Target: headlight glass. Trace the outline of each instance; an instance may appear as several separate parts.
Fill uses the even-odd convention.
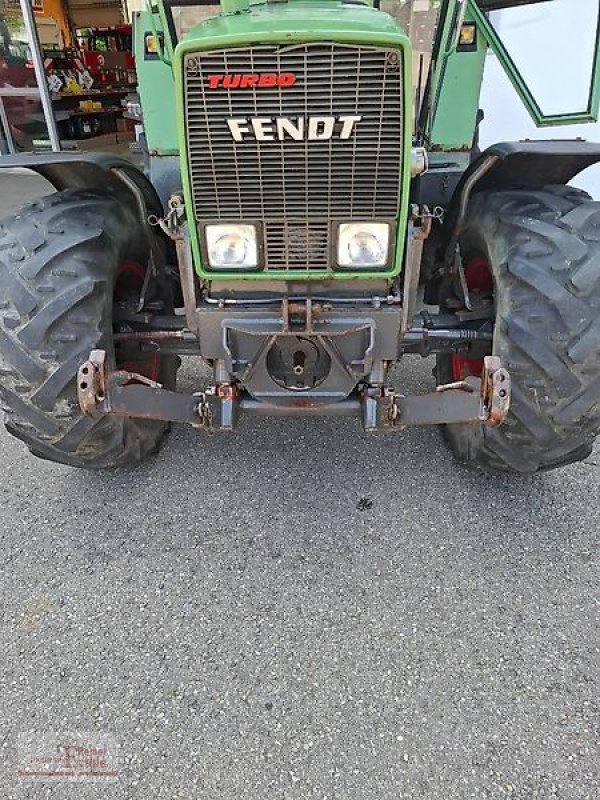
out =
[[[338,244],[338,266],[348,268],[379,268],[387,266],[390,241],[390,225],[386,223],[344,223],[339,225]]]
[[[257,238],[255,225],[239,224],[217,224],[215,225],[207,225],[205,231],[209,266],[213,268],[226,269],[249,269],[258,267]]]

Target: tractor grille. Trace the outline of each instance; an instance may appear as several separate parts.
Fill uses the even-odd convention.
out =
[[[222,221],[257,221],[261,233],[266,271],[322,269],[332,266],[332,220],[393,218],[397,215],[403,155],[403,84],[400,53],[396,50],[325,43],[311,43],[292,46],[265,46],[204,52],[187,56],[185,67],[188,154],[196,218],[199,223]],[[286,73],[296,76],[292,86],[268,88],[209,88],[213,76],[278,75]],[[333,137],[322,140],[308,140],[308,119],[312,117],[336,117]],[[286,134],[278,141],[276,120],[283,117],[297,125],[299,117],[304,120],[304,138],[299,141]],[[267,119],[267,133],[275,138],[257,141],[250,120]],[[247,120],[241,141],[236,142],[226,120]],[[348,139],[341,139],[341,117],[359,116]]]

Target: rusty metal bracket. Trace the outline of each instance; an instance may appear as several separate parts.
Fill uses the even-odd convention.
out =
[[[187,423],[211,433],[215,430],[227,431],[233,429],[237,420],[239,401],[237,387],[231,384],[221,383],[202,392],[190,395],[164,389],[161,384],[137,373],[122,370],[108,371],[105,350],[94,350],[78,370],[77,380],[78,402],[83,413],[94,418],[109,414],[119,416]]]
[[[312,298],[308,297],[302,302],[298,301],[291,301],[285,295],[282,299],[282,332],[285,334],[292,333],[295,335],[310,335],[314,333],[313,320],[314,315]]]
[[[89,416],[99,416],[103,413],[99,408],[99,404],[103,402],[106,396],[106,352],[102,350],[92,350],[89,359],[79,367],[77,378],[78,401],[83,413]]]
[[[190,240],[185,219],[185,207],[182,195],[176,191],[168,200],[168,211],[165,217],[151,215],[148,219],[149,225],[158,227],[175,243],[182,292],[184,304],[184,311],[187,328],[193,332],[198,328],[197,319],[197,278],[194,268]]]
[[[486,356],[481,378],[469,378],[465,380],[436,387],[435,391],[422,395],[403,397],[387,387],[366,389],[363,395],[363,423],[366,431],[382,428],[401,430],[410,425],[470,423],[481,423],[493,427],[502,423],[508,414],[511,400],[511,384],[509,372],[502,367],[501,360],[495,356]]]
[[[402,297],[401,328],[402,333],[406,332],[411,326],[416,313],[417,297],[421,268],[421,264],[424,245],[431,232],[433,216],[427,207],[422,210],[418,205],[412,204],[408,230],[406,260],[404,270],[404,277]]]
[[[239,404],[239,393],[236,385],[228,383],[222,383],[207,388],[205,391],[195,394],[198,399],[197,414],[199,420],[194,423],[194,427],[202,428],[210,435],[216,431],[225,432],[232,431],[237,423]]]
[[[78,370],[77,385],[79,406],[87,416],[98,417],[107,414],[119,416],[187,423],[209,432],[234,430],[240,408],[251,413],[315,414],[320,415],[337,414],[352,415],[360,411],[365,431],[401,430],[408,425],[478,423],[493,426],[501,424],[509,411],[511,395],[509,374],[498,357],[486,356],[481,379],[470,377],[465,380],[437,387],[435,391],[423,395],[403,397],[384,385],[364,386],[361,391],[338,401],[316,403],[276,403],[253,399],[235,383],[221,382],[199,393],[189,395],[165,389],[158,383],[136,373],[120,370],[108,372],[105,350],[94,350]]]
[[[496,356],[486,356],[484,360],[484,366],[481,384],[481,403],[487,414],[486,424],[492,427],[500,425],[505,419],[509,411],[511,402],[511,380],[509,372],[503,367],[500,358]]]
[[[161,390],[163,385],[143,375],[133,372],[124,370],[108,371],[106,360],[106,350],[92,350],[87,361],[80,366],[77,377],[78,402],[83,412],[90,416],[98,416],[104,413],[116,413],[112,408],[112,402],[117,395],[119,388],[131,383],[135,385],[141,384],[156,390]]]

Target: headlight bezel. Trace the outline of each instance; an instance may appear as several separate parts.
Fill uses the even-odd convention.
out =
[[[357,218],[337,220],[333,223],[332,237],[332,262],[335,271],[348,272],[389,272],[393,267],[395,258],[396,240],[396,220],[388,218]],[[370,232],[368,227],[385,225],[387,229],[387,249],[385,258],[382,263],[376,265],[370,264],[341,264],[340,251],[342,243],[341,238],[344,227],[349,226],[364,226],[365,232]]]
[[[201,256],[208,272],[222,273],[254,272],[264,270],[264,262],[262,226],[260,222],[255,220],[232,220],[225,219],[203,222],[200,227]],[[222,264],[212,264],[210,253],[212,248],[211,229],[223,229],[218,238],[227,234],[227,230],[233,232],[237,229],[245,228],[252,228],[254,232],[254,247],[255,263],[229,266]]]

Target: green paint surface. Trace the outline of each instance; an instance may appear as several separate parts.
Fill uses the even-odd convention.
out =
[[[267,277],[285,280],[312,279],[391,277],[399,273],[403,261],[408,211],[408,191],[410,176],[410,152],[413,115],[411,91],[411,56],[408,38],[390,16],[369,7],[319,0],[297,0],[293,2],[255,6],[242,13],[211,18],[193,29],[177,47],[173,59],[175,82],[176,112],[179,128],[183,188],[187,209],[193,209],[192,193],[186,154],[185,120],[185,100],[183,68],[185,54],[205,50],[230,48],[261,44],[279,44],[323,41],[359,45],[371,45],[399,50],[403,59],[405,88],[404,92],[405,150],[402,185],[398,187],[399,195],[399,207],[394,266],[388,271],[334,273],[330,270],[282,271],[275,273],[255,272],[241,273],[207,271],[202,262],[197,225],[190,219],[190,236],[195,266],[199,275],[214,279],[240,279],[263,280]]]
[[[442,38],[443,44],[438,60],[434,67],[434,100],[427,132],[428,143],[433,150],[452,151],[468,150],[472,146],[484,72],[486,55],[491,51],[497,58],[520,99],[536,126],[545,127],[587,123],[597,121],[600,103],[600,61],[597,44],[588,105],[586,111],[566,112],[561,114],[545,115],[500,37],[490,22],[488,16],[481,11],[475,0],[468,0],[465,21],[476,22],[478,34],[477,48],[474,52],[457,51],[451,48],[450,43],[452,36],[451,26],[458,0],[450,0],[447,18]],[[545,45],[541,42],[533,42],[532,47]],[[586,74],[581,80],[589,79]]]
[[[399,201],[395,263],[389,272],[363,272],[336,274],[331,271],[219,273],[206,270],[202,263],[197,226],[189,212],[191,243],[197,272],[203,277],[260,280],[265,278],[300,279],[392,277],[401,270],[407,226],[411,136],[413,128],[411,48],[408,38],[392,17],[372,8],[372,1],[367,5],[354,5],[333,0],[290,0],[284,3],[261,3],[254,0],[246,7],[244,0],[224,0],[221,15],[206,20],[194,28],[174,50],[167,35],[161,58],[143,59],[143,35],[150,30],[167,30],[165,10],[161,1],[154,14],[141,12],[136,29],[136,48],[140,95],[144,111],[144,122],[149,149],[155,155],[181,155],[182,184],[188,211],[193,208],[186,150],[183,63],[186,54],[205,50],[234,48],[263,44],[286,44],[322,41],[397,49],[402,55],[405,79],[404,105],[405,131],[404,146],[405,154],[403,179],[398,189]],[[461,0],[447,0],[446,17],[442,20],[441,45],[432,73],[432,101],[424,138],[432,152],[468,153],[472,145],[479,105],[486,55],[491,50],[499,60],[524,105],[538,126],[584,123],[597,119],[600,102],[600,60],[596,54],[588,110],[582,113],[544,116],[504,45],[474,0],[468,0],[465,20],[476,22],[478,30],[477,47],[471,51],[455,50],[454,23]]]
[[[144,129],[149,150],[152,155],[177,155],[179,151],[178,130],[175,106],[175,86],[172,68],[159,58],[145,58],[144,43],[145,34],[154,30],[163,31],[161,26],[154,15],[154,27],[151,20],[152,16],[148,11],[142,11],[136,19],[134,27],[135,36],[134,51],[138,81],[138,89],[143,110],[144,122]]]
[[[459,151],[471,148],[475,130],[488,43],[479,28],[477,34],[477,47],[474,51],[447,50],[435,65],[434,80],[434,97],[427,135],[428,144],[433,150]],[[449,23],[443,35],[446,50],[452,34]],[[473,21],[472,14],[466,13],[465,22]]]

